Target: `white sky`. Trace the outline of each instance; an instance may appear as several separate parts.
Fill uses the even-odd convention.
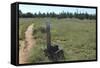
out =
[[[72,13],[77,12],[78,9],[78,13],[86,13],[87,12],[89,14],[95,14],[96,13],[96,9],[92,8],[85,8],[71,7],[64,7],[54,6],[50,6],[36,5],[30,5],[20,4],[19,7],[20,10],[24,13],[30,12],[34,14],[35,13],[41,12],[42,13],[48,13],[46,12],[50,13],[48,12],[54,12],[58,14],[59,13],[63,11],[66,12],[71,12]]]

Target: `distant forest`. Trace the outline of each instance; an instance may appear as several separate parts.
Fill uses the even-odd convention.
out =
[[[87,12],[85,13],[80,13],[76,12],[74,13],[66,12],[62,11],[61,13],[57,14],[55,12],[45,13],[37,12],[39,13],[34,13],[34,14],[30,12],[24,13],[23,14],[21,10],[19,10],[19,17],[22,18],[38,18],[36,17],[41,18],[49,17],[54,18],[60,18],[58,19],[65,18],[72,18],[85,19],[96,19],[96,14],[88,14]]]

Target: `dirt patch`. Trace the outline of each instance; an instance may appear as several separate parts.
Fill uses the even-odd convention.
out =
[[[33,29],[34,25],[32,23],[27,29],[25,33],[25,40],[20,42],[21,45],[19,53],[19,64],[21,64],[30,63],[28,61],[29,55],[31,48],[35,45],[36,41],[33,36],[32,33],[33,35]]]

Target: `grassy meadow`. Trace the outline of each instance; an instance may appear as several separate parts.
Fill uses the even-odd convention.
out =
[[[64,61],[68,61],[85,60],[91,60],[96,59],[96,20],[86,20],[88,19],[81,20],[73,18],[65,18],[61,19],[53,18],[20,18],[19,21],[19,41],[21,41],[25,39],[25,32],[27,28],[27,27],[33,23],[34,24],[33,33],[34,39],[36,40],[36,44],[35,47],[33,47],[29,56],[29,62],[32,63],[50,62],[53,62],[51,61],[44,55],[44,51],[43,51],[46,47],[47,46],[46,39],[47,41],[46,36],[46,32],[44,31],[46,27],[46,20],[50,19],[51,29],[51,41],[52,45],[56,45],[55,44],[59,45],[60,48],[64,50],[64,57],[65,57]],[[21,45],[20,43],[19,45]]]

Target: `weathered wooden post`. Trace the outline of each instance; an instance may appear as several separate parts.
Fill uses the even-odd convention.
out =
[[[50,49],[51,47],[51,37],[50,28],[50,24],[51,23],[47,22],[46,26],[47,38],[47,49]]]
[[[50,23],[48,22],[47,21],[46,25],[47,39],[47,47],[44,51],[46,56],[48,56],[48,59],[52,61],[57,61],[64,60],[64,54],[63,50],[60,50],[58,46],[59,45],[53,45],[52,47],[51,42],[51,36],[50,27]]]

